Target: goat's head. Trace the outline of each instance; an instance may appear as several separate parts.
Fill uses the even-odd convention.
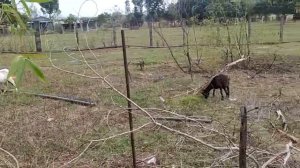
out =
[[[201,92],[201,93],[204,97],[206,100],[209,96],[209,92],[206,91],[202,89]]]

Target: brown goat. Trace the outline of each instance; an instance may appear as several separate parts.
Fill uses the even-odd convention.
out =
[[[211,78],[211,79],[201,90],[201,92],[204,96],[207,99],[209,96],[210,91],[213,89],[213,97],[215,94],[215,89],[220,89],[221,97],[222,95],[222,100],[224,100],[224,98],[222,90],[222,88],[225,92],[228,99],[230,94],[229,89],[229,82],[230,78],[227,75],[223,74],[218,74]]]

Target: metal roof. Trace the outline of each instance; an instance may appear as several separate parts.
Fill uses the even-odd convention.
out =
[[[30,21],[33,22],[38,22],[36,21],[41,22],[52,22],[49,18],[41,16],[34,18]]]

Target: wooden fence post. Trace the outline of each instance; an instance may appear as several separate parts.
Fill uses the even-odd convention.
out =
[[[281,14],[280,19],[280,29],[279,36],[279,40],[282,44],[283,40],[283,35],[285,20],[285,15]]]
[[[116,32],[117,34],[116,29],[116,24],[114,20],[113,21],[112,25],[113,27],[113,46],[115,46],[116,48],[117,44],[117,37]]]
[[[79,49],[79,43],[80,45],[79,41],[79,37],[78,28],[76,26],[75,30],[76,40],[77,45],[77,49]]]
[[[121,30],[122,42],[123,54],[124,62],[125,76],[126,80],[127,98],[130,99],[130,91],[129,78],[129,74],[127,58],[126,48],[125,39],[125,35],[124,30]],[[134,136],[133,129],[132,112],[131,114],[132,109],[131,106],[131,102],[129,101],[127,101],[128,105],[129,122],[130,130],[130,135],[132,151],[133,167],[134,168],[136,168],[136,162],[135,147]]]
[[[247,166],[246,157],[247,159],[247,152],[246,154],[247,146],[247,110],[245,106],[244,106],[240,108],[241,121],[240,132],[240,137],[239,154],[239,168],[246,168]]]
[[[41,36],[40,27],[40,23],[41,22],[37,21],[35,23],[34,21],[35,30],[35,34],[34,32],[35,37],[36,51],[38,52],[42,52]]]

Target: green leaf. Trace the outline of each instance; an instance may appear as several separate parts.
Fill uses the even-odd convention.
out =
[[[25,61],[26,61],[26,65],[28,65],[28,66],[32,71],[41,81],[45,81],[45,77],[41,69],[29,59],[26,58]]]
[[[17,56],[12,62],[10,69],[9,76],[15,76],[16,78],[16,85],[17,89],[19,87],[21,82],[24,75],[25,68],[25,64],[26,62],[24,57],[22,56]]]
[[[2,9],[4,14],[5,13],[9,21],[10,21],[12,24],[15,20],[16,22],[22,29],[26,29],[26,26],[20,14],[17,9],[13,7],[10,5],[6,4],[2,4]]]
[[[27,2],[31,2],[42,3],[51,2],[53,0],[26,0]]]
[[[31,11],[28,6],[24,0],[22,0],[20,1],[25,9],[27,15],[30,15],[31,13]]]
[[[22,55],[21,55],[19,56],[18,56],[12,61],[10,69],[9,76],[13,76],[16,77],[15,84],[16,82],[16,86],[18,89],[20,85],[24,75],[25,69],[27,66],[41,81],[45,81],[45,77],[41,69],[29,59]]]

